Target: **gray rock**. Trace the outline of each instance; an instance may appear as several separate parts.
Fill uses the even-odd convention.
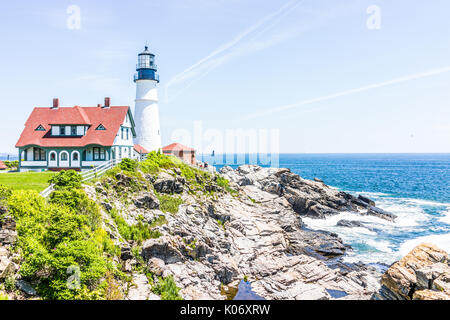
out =
[[[134,200],[134,203],[137,208],[150,209],[159,209],[160,205],[158,198],[152,193],[148,192],[143,195],[140,196]]]
[[[37,293],[35,289],[27,282],[23,280],[17,280],[15,283],[16,287],[23,292],[29,296],[37,296]]]
[[[133,255],[130,247],[121,247],[121,254],[120,259],[124,261],[133,259]]]
[[[393,222],[395,222],[395,220],[397,217],[397,216],[391,213],[389,213],[379,208],[372,206],[371,205],[367,211],[368,212],[363,213],[363,215],[369,215],[373,216],[386,220]]]
[[[146,276],[142,274],[133,274],[132,286],[129,290],[128,293],[127,300],[160,300],[160,297],[152,293],[151,288],[151,287]]]
[[[105,209],[106,211],[110,212],[113,208],[113,206],[108,202],[102,202],[101,204]]]
[[[157,239],[150,239],[144,242],[141,255],[147,261],[154,257],[158,258],[162,260],[167,264],[179,262],[183,261],[184,257],[180,250],[178,246],[174,244],[174,240],[168,236],[164,236]]]
[[[435,281],[441,279],[450,279],[450,266],[445,263],[434,263],[436,264],[429,265],[415,271],[417,282],[416,288],[421,289],[429,289],[440,290],[436,286]],[[450,280],[448,284],[449,294],[450,292]]]
[[[360,195],[359,194],[358,199],[366,203],[371,206],[376,206],[375,202],[372,200],[364,196]]]
[[[149,259],[147,265],[148,270],[153,274],[156,276],[162,276],[163,273],[165,268],[165,264],[164,261],[158,258],[152,257],[154,258]]]
[[[162,193],[166,193],[170,194],[175,193],[182,193],[183,191],[183,186],[185,182],[184,178],[179,177],[175,177],[165,172],[161,172],[156,180],[153,184],[154,187],[157,192]]]
[[[8,257],[4,255],[5,256],[0,256],[0,279],[3,279],[7,277],[15,272],[15,265]]]
[[[0,245],[10,245],[14,244],[17,239],[16,224],[15,219],[9,216],[5,216],[0,222]]]

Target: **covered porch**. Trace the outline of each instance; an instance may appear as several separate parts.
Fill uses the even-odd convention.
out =
[[[111,147],[107,147],[95,145],[92,145],[80,148],[44,148],[37,146],[30,146],[19,149],[19,165],[20,171],[39,171],[48,170],[53,171],[68,170],[70,169],[78,171],[87,170],[102,165],[111,159],[112,155]]]

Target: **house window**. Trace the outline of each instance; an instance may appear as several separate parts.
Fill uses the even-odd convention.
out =
[[[34,161],[46,161],[46,154],[45,150],[38,148],[34,148]]]
[[[60,126],[60,135],[65,135],[66,133],[65,134],[66,129],[65,131],[66,127],[64,126]]]
[[[102,131],[106,130],[106,129],[101,123],[97,128],[96,130],[101,130]]]
[[[125,128],[121,127],[121,139],[124,140],[124,129]]]
[[[50,161],[56,161],[56,152],[55,154],[54,152],[50,154]]]
[[[79,156],[77,152],[74,152],[72,156],[72,160],[74,161],[78,161],[79,160]]]
[[[65,152],[64,151],[61,155],[61,161],[67,161],[68,159],[68,154]]]
[[[102,148],[93,148],[94,158],[94,160],[105,160],[106,158],[106,154],[104,149]]]
[[[128,141],[129,137],[129,130],[127,127],[126,132],[126,138]]]
[[[41,125],[40,125],[34,130],[37,131],[45,131],[45,128]]]
[[[77,134],[77,127],[75,126],[71,126],[71,134],[72,136],[76,136]]]

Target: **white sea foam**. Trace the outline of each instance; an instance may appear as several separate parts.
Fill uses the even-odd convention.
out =
[[[439,219],[439,221],[450,225],[450,208],[447,209],[449,210],[445,213],[444,213],[445,215]]]
[[[450,252],[450,233],[445,234],[437,235],[432,235],[420,237],[406,241],[400,246],[399,253],[403,256],[407,255],[408,253],[418,245],[422,243],[431,243],[448,252]]]
[[[442,203],[431,201],[401,198],[386,197],[385,195],[375,196],[372,194],[371,198],[376,201],[377,206],[397,216],[396,222],[392,222],[373,216],[363,216],[353,212],[343,212],[338,215],[328,217],[327,219],[319,219],[303,218],[303,220],[308,227],[313,229],[330,231],[338,234],[344,242],[351,245],[355,251],[349,251],[343,260],[347,262],[357,262],[374,263],[379,262],[389,264],[399,259],[410,251],[414,246],[427,241],[435,244],[450,252],[450,234],[444,235],[436,235],[418,238],[406,241],[400,248],[397,241],[398,237],[404,237],[410,234],[431,231],[435,229],[436,225],[433,221],[434,217],[426,212],[423,207],[427,206],[442,207]],[[341,219],[359,221],[375,231],[372,231],[366,228],[350,228],[337,226],[337,222]],[[448,210],[444,216],[438,220],[446,224],[450,224],[450,206],[447,206]],[[434,231],[444,232],[448,229],[444,224],[441,229]],[[368,193],[359,193],[368,195]]]

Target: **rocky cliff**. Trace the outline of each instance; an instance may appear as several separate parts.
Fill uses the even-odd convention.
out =
[[[421,244],[415,248],[407,255],[399,261],[393,264],[382,277],[382,287],[378,296],[383,299],[394,300],[450,300],[450,262],[448,253],[432,244]]]
[[[310,229],[301,218],[325,219],[342,211],[353,212],[355,219],[338,221],[340,227],[365,227],[358,219],[361,215],[369,215],[395,222],[395,216],[376,207],[374,202],[362,196],[356,197],[328,186],[318,179],[312,181],[303,179],[288,169],[263,168],[256,166],[241,166],[236,171],[227,166],[217,174],[208,173],[177,162],[162,155],[154,155],[151,159],[139,164],[129,161],[111,170],[103,177],[74,191],[60,191],[50,197],[48,204],[36,194],[29,206],[21,206],[29,194],[20,194],[8,202],[10,207],[0,203],[2,217],[0,227],[0,298],[7,293],[10,299],[39,298],[43,285],[55,268],[44,263],[36,274],[22,274],[23,262],[29,263],[30,257],[19,254],[33,238],[23,226],[29,211],[19,214],[23,208],[41,208],[50,213],[56,210],[41,227],[48,228],[51,236],[58,240],[63,237],[52,231],[57,225],[60,230],[69,230],[60,221],[60,204],[75,211],[66,211],[63,221],[69,226],[78,213],[91,218],[86,220],[95,232],[83,235],[90,237],[87,243],[97,243],[99,250],[90,248],[95,267],[104,257],[114,267],[96,280],[95,295],[108,299],[153,300],[162,299],[246,299],[316,299],[321,300],[344,299],[448,299],[449,289],[448,254],[428,244],[417,248],[402,260],[392,265],[384,275],[369,265],[344,263],[342,259],[351,248],[334,233]],[[16,232],[16,224],[10,213],[20,218],[20,231]],[[18,238],[22,246],[20,250],[13,249]],[[73,260],[78,251],[71,251],[69,257]],[[57,250],[52,243],[50,252]],[[67,242],[61,245],[66,251]],[[37,216],[43,213],[32,211]],[[91,297],[88,291],[83,296]],[[73,292],[62,291],[68,295]]]
[[[179,169],[162,170],[156,175],[145,174],[143,180],[138,182],[119,172],[114,179],[108,179],[86,188],[87,193],[105,208],[105,221],[109,221],[107,228],[113,237],[119,242],[124,252],[130,252],[135,243],[123,240],[108,212],[118,212],[128,224],[164,222],[153,230],[160,236],[145,241],[139,248],[146,269],[152,276],[173,277],[184,299],[221,299],[232,298],[242,280],[248,280],[254,293],[266,299],[370,299],[379,288],[380,275],[374,268],[361,264],[345,264],[340,260],[350,248],[335,234],[318,230],[310,230],[302,221],[302,216],[324,219],[343,210],[353,211],[356,215],[374,215],[383,219],[394,220],[395,216],[377,208],[373,202],[363,197],[358,198],[326,186],[323,182],[305,180],[286,169],[273,169],[254,166],[243,166],[235,170],[225,166],[218,176],[207,178],[196,176],[195,184],[203,187],[196,190]],[[123,255],[124,267],[140,284],[140,288],[132,291],[132,299],[149,298],[149,284],[134,270],[140,259],[130,254]],[[162,195],[172,196],[177,195],[180,205],[173,213],[163,212]],[[225,186],[218,180],[224,178],[230,182]]]

